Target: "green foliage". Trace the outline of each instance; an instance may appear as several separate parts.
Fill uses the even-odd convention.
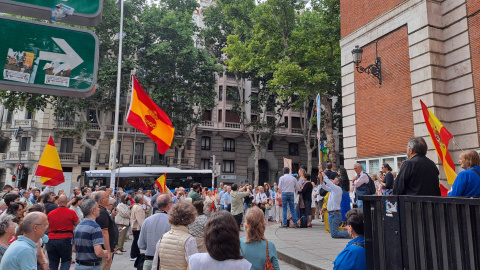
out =
[[[215,72],[221,72],[221,66],[217,65],[217,60],[204,49],[197,48],[200,40],[195,42],[192,38],[198,30],[197,26],[192,23],[192,15],[198,4],[193,0],[165,0],[158,6],[146,7],[140,18],[142,22],[140,48],[138,54],[138,78],[144,88],[149,92],[149,96],[168,114],[176,130],[175,142],[178,146],[182,146],[195,125],[201,122],[204,111],[213,108],[216,94],[215,87]]]

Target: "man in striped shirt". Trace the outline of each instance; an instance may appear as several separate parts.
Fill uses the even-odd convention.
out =
[[[76,252],[76,260],[75,269],[78,270],[89,269],[100,270],[101,268],[102,257],[108,257],[109,251],[103,249],[102,246],[104,242],[102,231],[101,227],[96,223],[95,219],[99,216],[100,212],[99,206],[92,198],[82,203],[81,208],[85,217],[83,221],[78,224],[74,232],[73,242]]]

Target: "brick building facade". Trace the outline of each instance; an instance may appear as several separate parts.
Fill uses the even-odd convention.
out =
[[[478,45],[480,40],[480,2],[473,0],[438,0],[434,1],[414,0],[375,0],[367,1],[341,0],[341,28],[343,119],[344,152],[346,169],[352,169],[355,162],[363,163],[368,172],[378,172],[383,162],[391,163],[396,171],[400,162],[405,159],[406,145],[409,138],[413,136],[421,136],[425,138],[429,147],[428,156],[441,167],[441,163],[435,151],[424,122],[420,104],[420,98],[455,137],[458,146],[451,142],[449,148],[458,173],[462,170],[457,163],[461,149],[479,149],[480,99],[480,62]],[[371,75],[355,71],[351,50],[358,44],[364,51],[360,65],[364,67],[374,63],[376,56],[381,57],[382,71],[382,85]],[[447,180],[442,168],[440,172],[440,180]]]

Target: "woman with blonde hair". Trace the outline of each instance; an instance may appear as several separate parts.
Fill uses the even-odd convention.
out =
[[[212,192],[211,190],[207,190],[206,193],[204,203],[203,201],[204,207],[203,211],[207,217],[210,217],[211,213],[216,211],[215,202],[215,198],[212,194]]]
[[[263,211],[256,207],[254,207],[247,210],[245,223],[247,235],[246,238],[240,238],[241,251],[241,255],[252,264],[251,270],[261,270],[265,269],[265,265],[267,262],[267,257],[275,269],[280,269],[275,246],[273,242],[267,240],[264,235],[266,222],[264,218]]]

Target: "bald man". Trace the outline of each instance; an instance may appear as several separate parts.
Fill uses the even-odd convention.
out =
[[[21,230],[24,234],[17,237],[19,238],[11,244],[3,256],[0,266],[0,269],[16,270],[33,269],[37,269],[37,249],[40,238],[44,235],[46,230],[48,227],[48,222],[47,217],[44,213],[38,212],[33,212],[25,216],[21,225]]]
[[[72,258],[72,240],[74,228],[79,222],[79,219],[75,211],[67,208],[68,199],[64,194],[58,198],[58,208],[50,212],[47,217],[50,227],[48,236],[50,241],[46,245],[46,247],[49,259],[49,269],[59,269],[60,264],[60,270],[69,270]]]

